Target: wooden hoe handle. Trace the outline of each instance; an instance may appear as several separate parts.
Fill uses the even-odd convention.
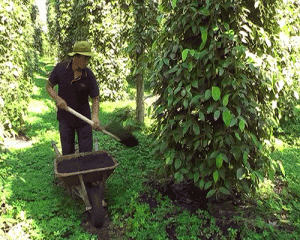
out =
[[[86,122],[92,126],[94,126],[94,122],[86,117],[79,113],[73,109],[69,107],[67,107],[67,110],[74,115]],[[107,131],[104,129],[100,130],[105,134],[110,136],[114,138],[115,140],[120,141],[121,141],[120,138],[119,138],[111,133]]]

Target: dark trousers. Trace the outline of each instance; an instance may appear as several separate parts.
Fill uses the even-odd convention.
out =
[[[90,125],[85,125],[78,127],[69,126],[68,124],[62,121],[59,121],[59,126],[60,136],[62,148],[62,154],[65,155],[74,154],[75,152],[75,133],[77,132],[78,141],[79,145],[79,152],[91,152],[93,147],[92,128]]]

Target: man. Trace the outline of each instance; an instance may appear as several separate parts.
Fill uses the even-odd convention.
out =
[[[99,111],[99,89],[94,75],[91,70],[87,67],[90,57],[94,56],[95,54],[91,52],[91,47],[89,43],[85,41],[76,42],[73,48],[73,52],[68,54],[69,56],[73,57],[71,61],[58,63],[53,70],[46,85],[46,90],[51,97],[56,100],[58,108],[57,114],[57,118],[59,122],[59,127],[62,149],[62,154],[66,155],[75,153],[75,132],[77,133],[79,146],[79,152],[91,152],[93,146],[92,131],[92,127],[82,120],[67,111],[68,106],[88,118],[94,122],[94,128],[100,128],[100,123],[98,115]],[[89,102],[89,97],[92,97],[92,116],[91,114]],[[54,85],[58,85],[58,94],[54,89]]]

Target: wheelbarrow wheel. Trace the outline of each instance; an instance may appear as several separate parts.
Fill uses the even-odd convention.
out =
[[[91,212],[91,216],[92,224],[97,228],[101,228],[103,225],[106,212],[102,204],[103,188],[102,190],[100,186],[94,186],[90,188],[87,188],[89,199],[92,207]]]

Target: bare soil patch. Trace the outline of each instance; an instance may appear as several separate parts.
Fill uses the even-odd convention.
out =
[[[33,143],[25,134],[21,133],[18,133],[20,134],[15,136],[4,138],[4,141],[0,143],[3,147],[4,149],[17,148],[17,149],[22,148],[28,147],[32,145]]]

